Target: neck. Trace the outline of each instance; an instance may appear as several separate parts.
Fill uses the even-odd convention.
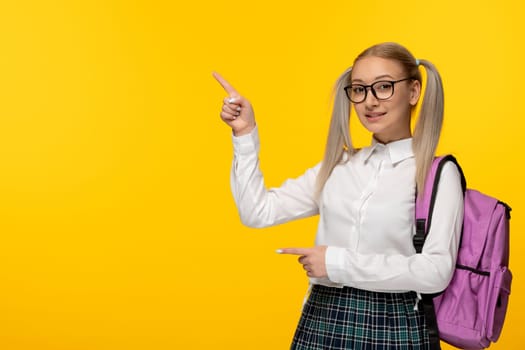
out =
[[[407,134],[398,135],[394,136],[389,136],[374,134],[373,136],[376,141],[383,144],[387,144],[393,142],[405,139],[412,137],[411,133],[407,133]]]

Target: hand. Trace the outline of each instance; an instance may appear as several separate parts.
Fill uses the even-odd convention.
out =
[[[327,273],[326,269],[325,258],[327,246],[318,246],[311,248],[287,248],[277,250],[281,254],[301,255],[298,259],[299,263],[303,265],[304,270],[306,270],[308,277],[321,278],[327,277]]]
[[[247,134],[253,130],[255,126],[255,119],[253,109],[249,101],[244,98],[221,76],[215,72],[213,74],[214,77],[224,89],[228,95],[223,102],[222,110],[220,114],[222,120],[232,128],[234,135],[239,136]]]

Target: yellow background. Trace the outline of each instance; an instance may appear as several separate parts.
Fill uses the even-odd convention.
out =
[[[446,120],[439,152],[454,152],[462,164],[470,184],[508,202],[513,207],[511,267],[515,277],[506,324],[501,339],[492,349],[523,349],[524,299],[524,192],[522,184],[525,62],[522,26],[525,10],[521,1],[325,1],[316,6],[304,1],[108,1],[1,1],[0,7],[0,349],[287,349],[295,328],[307,282],[295,258],[274,254],[276,247],[312,245],[317,218],[261,230],[248,229],[240,224],[229,189],[229,171],[232,155],[230,131],[217,117],[224,93],[210,75],[216,69],[254,103],[262,140],[261,162],[268,186],[275,186],[318,162],[323,152],[330,111],[330,89],[338,76],[364,48],[382,41],[396,41],[408,47],[417,57],[432,60],[440,69],[446,89]],[[358,146],[366,145],[370,136],[358,129],[353,132]]]

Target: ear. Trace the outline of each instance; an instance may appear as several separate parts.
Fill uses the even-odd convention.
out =
[[[411,106],[415,106],[417,103],[420,97],[421,91],[421,84],[418,80],[414,80],[412,83],[410,90],[410,98],[409,102]]]

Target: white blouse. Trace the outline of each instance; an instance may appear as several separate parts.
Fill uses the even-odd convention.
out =
[[[285,181],[280,187],[267,190],[259,166],[259,138],[257,127],[249,134],[238,137],[233,136],[234,158],[231,174],[231,187],[242,222],[249,227],[266,227],[313,215],[320,214],[315,245],[328,245],[325,259],[328,278],[311,278],[311,283],[337,287],[348,286],[374,291],[393,292],[415,291],[422,293],[435,293],[445,289],[451,278],[455,265],[463,217],[463,198],[459,172],[452,163],[446,164],[442,173],[433,214],[433,223],[421,254],[416,254],[412,241],[415,230],[415,161],[412,149],[412,139],[406,139],[384,144],[373,141],[372,145],[361,150],[346,162],[336,166],[326,183],[318,201],[315,197],[316,177],[321,164],[307,170],[301,177]]]

